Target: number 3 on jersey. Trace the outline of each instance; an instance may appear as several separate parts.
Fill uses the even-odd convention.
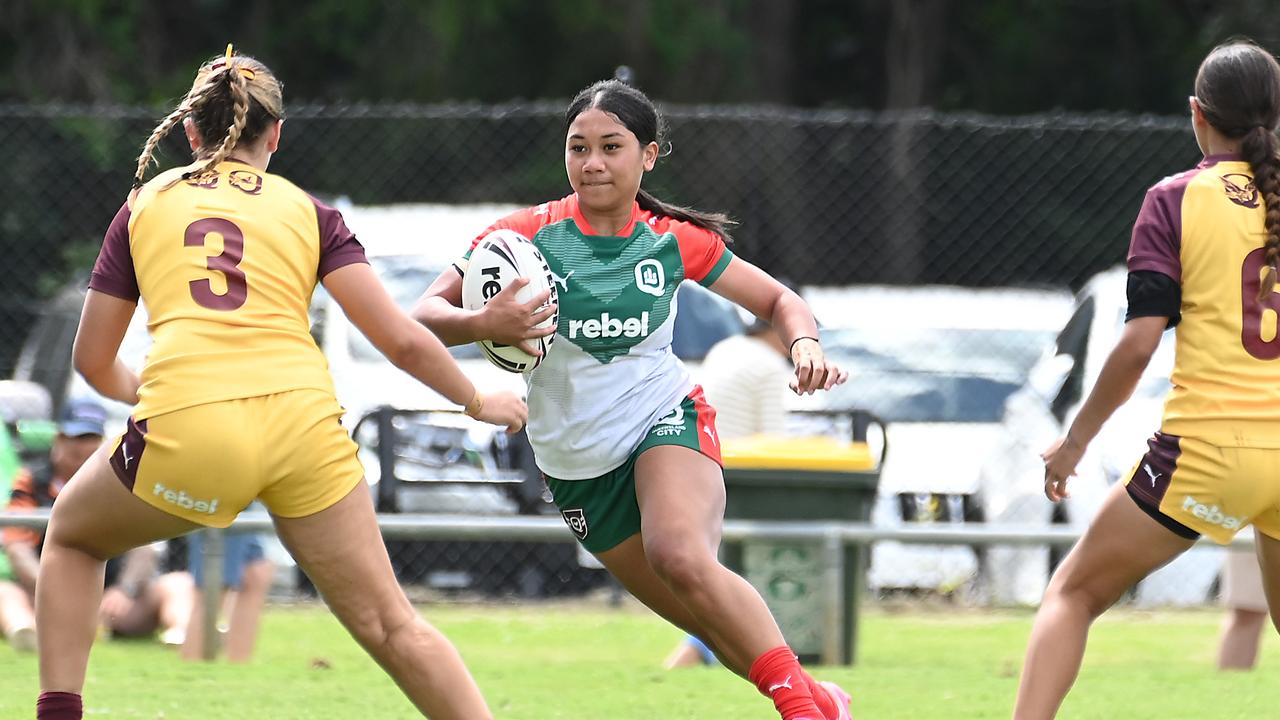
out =
[[[1247,255],[1242,266],[1242,329],[1241,340],[1244,347],[1251,356],[1261,360],[1272,360],[1280,358],[1280,334],[1278,324],[1280,320],[1280,294],[1273,292],[1260,302],[1257,298],[1261,285],[1261,273],[1265,265],[1265,248],[1258,248]],[[1264,321],[1269,324],[1270,332],[1266,332]],[[1270,339],[1264,339],[1264,335],[1270,335]]]
[[[214,292],[209,279],[191,280],[189,286],[191,296],[201,306],[212,310],[231,311],[238,309],[246,302],[248,293],[246,275],[238,266],[243,258],[244,238],[241,229],[231,221],[221,218],[205,218],[192,223],[185,229],[184,246],[205,246],[208,235],[216,233],[223,238],[223,250],[219,255],[206,257],[206,269],[222,273],[226,281],[226,293],[220,295]]]

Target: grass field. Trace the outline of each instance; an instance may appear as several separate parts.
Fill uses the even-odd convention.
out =
[[[719,669],[696,669],[665,673],[656,666],[680,634],[639,609],[610,610],[595,604],[429,607],[425,612],[460,645],[498,717],[516,720],[572,719],[653,720],[696,718],[747,720],[776,718],[769,704],[744,682]],[[88,718],[152,720],[194,718],[346,720],[376,720],[417,717],[395,687],[357,647],[322,607],[274,607],[267,615],[257,657],[249,666],[181,664],[171,651],[149,642],[104,642],[95,647],[87,685]],[[1031,614],[1024,612],[876,609],[864,614],[859,664],[852,668],[821,669],[816,676],[838,680],[854,693],[857,720],[1008,718]],[[1156,612],[1116,611],[1097,625],[1081,678],[1063,710],[1062,718],[1177,719],[1280,718],[1280,639],[1268,635],[1258,672],[1219,674],[1212,670],[1218,611]],[[31,718],[36,688],[36,659],[0,646],[0,718]]]

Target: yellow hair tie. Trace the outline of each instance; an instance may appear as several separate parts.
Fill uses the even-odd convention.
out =
[[[225,67],[230,68],[232,58],[234,54],[233,44],[228,42],[224,57],[212,65],[211,69],[216,70]],[[253,69],[246,67],[241,67],[237,68],[240,73],[246,80],[251,81],[255,79],[256,73]]]

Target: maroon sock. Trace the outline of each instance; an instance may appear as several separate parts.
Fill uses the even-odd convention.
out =
[[[82,720],[83,714],[83,707],[81,695],[76,693],[46,691],[40,694],[37,701],[36,714],[37,720]]]
[[[826,720],[838,720],[840,710],[831,694],[815,680],[801,667],[802,676],[810,691],[816,704]]]
[[[747,677],[756,685],[760,692],[771,699],[783,720],[823,720],[824,715],[816,705],[802,670],[794,653],[786,646],[780,646],[764,653],[753,662]]]

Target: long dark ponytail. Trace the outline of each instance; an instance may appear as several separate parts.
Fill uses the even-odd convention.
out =
[[[594,83],[577,94],[566,109],[565,131],[581,113],[589,109],[599,109],[615,117],[636,136],[642,146],[656,141],[661,148],[665,143],[666,125],[654,104],[639,90],[618,80],[605,80]],[[642,188],[637,193],[637,202],[641,208],[655,214],[686,222],[716,233],[726,242],[733,242],[729,229],[737,223],[724,213],[705,212],[664,202]]]
[[[1228,138],[1240,140],[1240,156],[1250,164],[1256,186],[1265,204],[1265,273],[1261,280],[1258,301],[1261,302],[1275,290],[1277,279],[1277,264],[1280,259],[1280,144],[1277,140],[1276,129],[1280,119],[1280,65],[1272,55],[1251,42],[1238,41],[1218,46],[1203,61],[1197,74],[1195,85],[1196,99],[1206,120]]]

